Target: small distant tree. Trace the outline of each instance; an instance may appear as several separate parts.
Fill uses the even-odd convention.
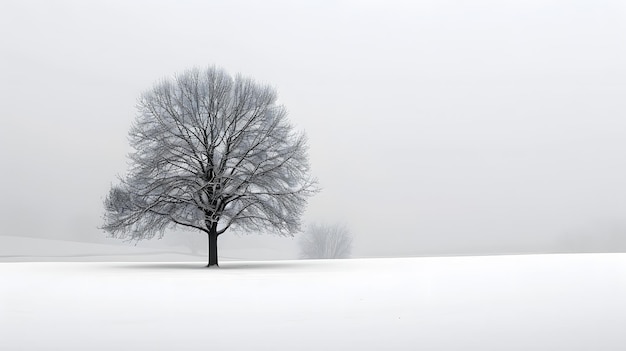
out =
[[[247,231],[269,231],[282,235],[291,236],[300,229],[300,218],[305,206],[307,197],[316,191],[314,178],[310,177],[305,134],[294,131],[288,121],[285,108],[277,103],[277,92],[272,88],[240,76],[232,77],[220,69],[212,67],[205,70],[193,69],[160,82],[140,96],[137,104],[138,114],[129,134],[130,143],[134,150],[130,155],[131,169],[118,185],[113,186],[105,200],[104,230],[115,237],[133,240],[149,239],[157,235],[162,238],[166,229],[178,226],[195,229],[208,234],[208,266],[218,266],[217,237],[231,228]]]
[[[299,241],[300,251],[300,257],[307,259],[332,259],[349,258],[351,254],[352,244],[352,236],[345,225],[329,225],[313,224],[308,227],[306,232],[301,236]]]

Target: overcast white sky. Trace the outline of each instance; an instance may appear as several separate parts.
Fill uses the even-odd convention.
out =
[[[308,133],[313,170],[324,190],[311,200],[305,221],[345,222],[356,236],[356,255],[384,255],[468,250],[520,251],[557,245],[568,233],[626,222],[626,4],[622,1],[306,1],[4,1],[0,5],[0,149],[2,176],[0,184],[0,221],[3,234],[73,237],[100,235],[102,200],[116,175],[126,172],[127,130],[135,116],[134,100],[156,80],[194,66],[218,65],[233,73],[241,73],[276,86],[294,124]]]

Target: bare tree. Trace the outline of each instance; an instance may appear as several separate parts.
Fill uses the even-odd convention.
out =
[[[178,226],[196,229],[208,235],[208,266],[218,266],[217,237],[231,228],[242,231],[271,231],[280,235],[291,236],[299,230],[301,216],[309,196],[316,191],[315,180],[310,176],[305,134],[295,132],[287,120],[285,107],[277,104],[277,94],[274,89],[240,76],[232,77],[220,69],[212,67],[204,70],[192,69],[170,79],[163,80],[140,96],[137,104],[138,114],[129,134],[133,151],[129,156],[132,165],[127,175],[120,179],[120,184],[113,186],[105,200],[104,229],[114,237],[132,240],[150,239],[156,235],[162,237],[166,229]]]
[[[352,236],[345,225],[326,225],[314,224],[309,226],[305,234],[301,237],[299,242],[300,250],[300,254],[302,258],[315,259],[326,259],[349,258],[351,254],[352,244]]]

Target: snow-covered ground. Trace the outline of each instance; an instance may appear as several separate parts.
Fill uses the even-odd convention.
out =
[[[0,350],[369,350],[624,350],[626,346],[626,254],[571,254],[476,257],[355,259],[331,261],[291,261],[223,262],[221,269],[204,269],[201,263],[92,263],[0,263]]]

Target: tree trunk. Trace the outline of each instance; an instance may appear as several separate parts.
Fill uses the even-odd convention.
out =
[[[209,234],[208,235],[208,263],[207,267],[219,267],[218,263],[217,244],[217,240],[218,236],[216,230],[211,230]]]

